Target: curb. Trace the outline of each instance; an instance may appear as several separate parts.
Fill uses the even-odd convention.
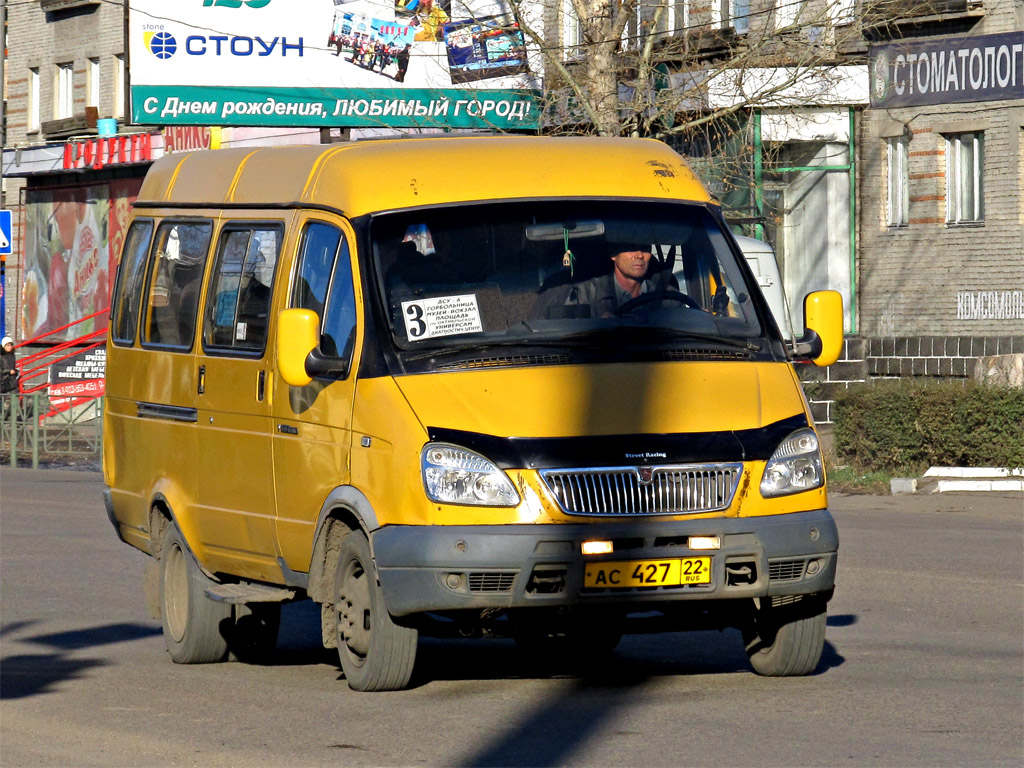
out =
[[[890,482],[890,491],[892,495],[923,493],[964,492],[1024,492],[1024,469],[953,467],[930,467],[920,480],[915,478],[892,478]]]

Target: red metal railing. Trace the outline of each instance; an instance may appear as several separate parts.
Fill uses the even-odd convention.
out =
[[[64,340],[54,345],[25,356],[17,361],[19,372],[19,393],[24,395],[47,389],[49,382],[49,366],[104,345],[107,331],[105,327],[69,340]],[[109,314],[109,307],[18,344],[15,349],[47,342],[47,339],[95,318],[106,318]],[[92,398],[69,398],[65,402],[39,417],[44,418],[87,401]]]

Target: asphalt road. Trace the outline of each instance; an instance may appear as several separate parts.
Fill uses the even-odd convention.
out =
[[[837,594],[831,605],[825,656],[816,674],[801,679],[766,679],[750,672],[736,632],[627,636],[607,666],[588,677],[523,677],[509,641],[423,641],[412,690],[383,694],[357,694],[340,679],[334,657],[319,649],[318,616],[310,603],[290,605],[274,662],[262,667],[234,663],[187,667],[170,663],[157,622],[148,618],[140,585],[147,556],[117,541],[103,511],[97,473],[2,469],[0,482],[0,765],[13,766],[543,766],[566,765],[631,766],[1021,766],[1024,758],[1024,495],[977,494],[898,497],[832,497],[842,539]]]

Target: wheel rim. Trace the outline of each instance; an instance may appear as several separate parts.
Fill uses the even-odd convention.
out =
[[[164,612],[166,619],[168,631],[175,642],[181,642],[184,636],[187,621],[188,605],[188,575],[184,552],[175,541],[165,554],[164,591]]]
[[[356,662],[361,663],[368,654],[372,632],[369,575],[358,560],[352,560],[347,564],[336,604],[338,616],[338,633],[339,647],[346,649]]]

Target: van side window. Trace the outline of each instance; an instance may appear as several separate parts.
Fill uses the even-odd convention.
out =
[[[203,337],[204,348],[210,351],[253,353],[262,353],[265,346],[271,303],[273,282],[279,255],[282,232],[281,227],[242,227],[228,225],[221,234],[219,250],[212,274],[206,304],[206,313]]]
[[[113,342],[120,346],[130,346],[134,341],[137,328],[140,298],[144,281],[146,258],[150,243],[153,227],[153,221],[138,219],[132,225],[127,236],[117,274],[117,278],[112,303],[111,325]]]
[[[294,289],[291,304],[293,308],[312,309],[321,319],[321,350],[324,355],[336,357],[349,355],[352,351],[347,348],[355,327],[355,299],[348,243],[339,228],[323,223],[311,223],[305,229],[302,240],[298,278]]]
[[[195,333],[196,318],[200,289],[212,235],[212,222],[206,220],[165,222],[158,227],[152,259],[153,264],[148,277],[147,312],[142,339],[143,346],[157,346],[178,350],[191,349]]]

